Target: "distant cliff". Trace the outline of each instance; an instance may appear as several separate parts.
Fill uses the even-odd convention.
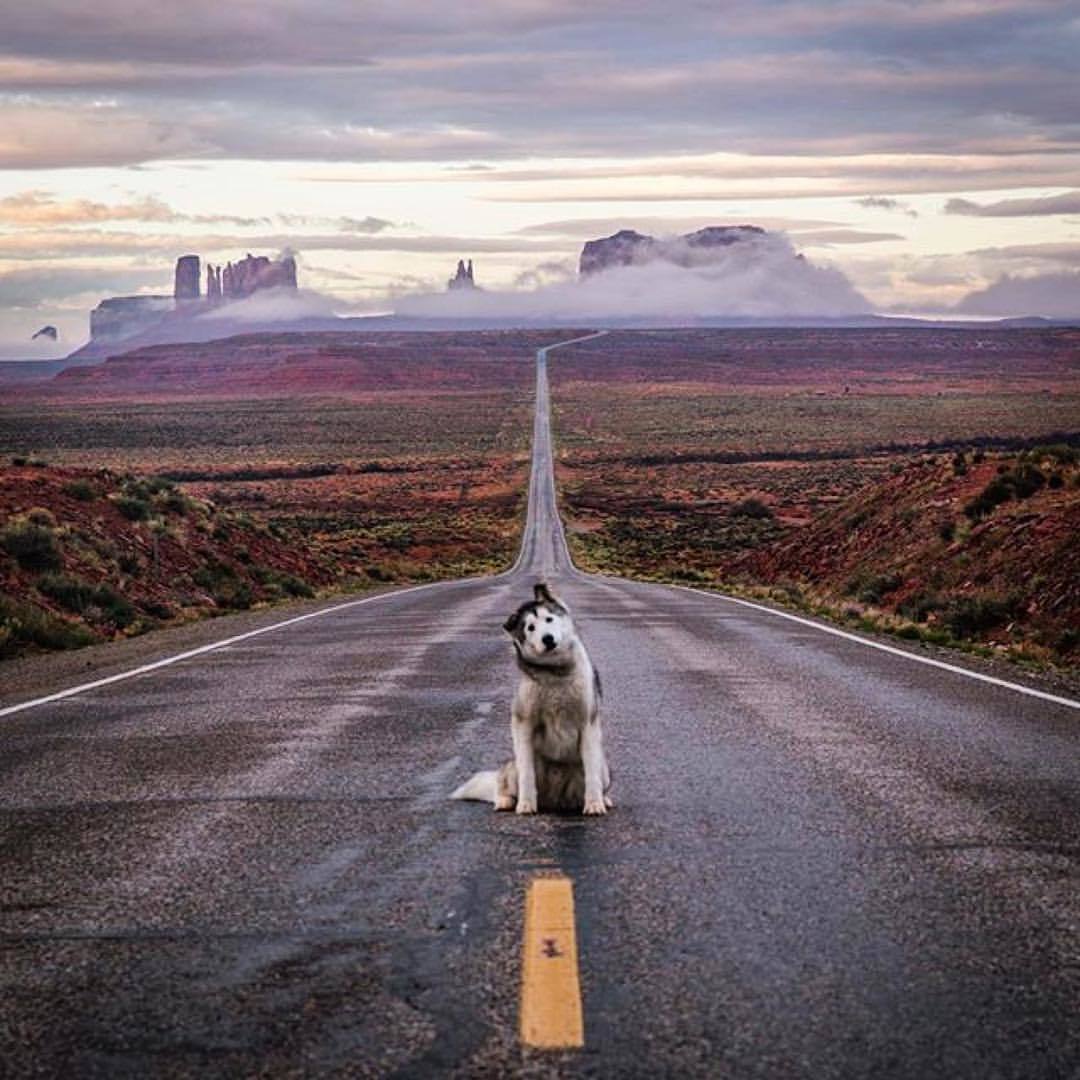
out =
[[[176,340],[174,332],[208,310],[249,297],[259,291],[270,289],[297,290],[297,268],[295,259],[289,253],[278,259],[249,255],[235,263],[206,267],[206,295],[201,292],[201,258],[195,254],[180,255],[175,264],[173,296],[140,296],[112,297],[102,300],[90,314],[90,341],[74,353],[72,357],[105,356],[116,343],[149,344],[155,335],[163,340]]]
[[[684,266],[694,265],[698,261],[695,256],[706,250],[745,242],[766,235],[765,229],[751,225],[711,226],[683,236],[657,239],[630,229],[621,230],[611,236],[586,242],[580,255],[579,272],[583,278],[617,266],[641,264],[658,259]]]

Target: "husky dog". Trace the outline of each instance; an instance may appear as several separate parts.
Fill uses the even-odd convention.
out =
[[[514,758],[497,771],[479,772],[453,792],[452,798],[491,801],[495,809],[529,815],[540,811],[582,811],[587,815],[602,815],[613,805],[606,793],[611,779],[603,748],[598,710],[601,692],[600,678],[575,630],[568,607],[542,583],[534,586],[534,599],[522,605],[503,623],[512,640],[521,677],[513,702],[511,724]]]

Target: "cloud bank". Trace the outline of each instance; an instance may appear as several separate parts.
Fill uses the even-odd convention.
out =
[[[989,316],[1004,316],[1027,315],[1051,318],[1080,318],[1080,271],[1072,271],[1023,276],[1004,275],[987,287],[973,292],[958,303],[955,310],[960,313]]]
[[[474,319],[573,320],[621,319],[694,320],[721,317],[812,317],[864,314],[872,311],[869,303],[839,270],[820,267],[797,255],[789,239],[781,234],[769,234],[724,247],[679,250],[679,240],[665,241],[666,257],[634,265],[613,267],[577,281],[560,282],[525,291],[467,291],[400,298],[394,312],[401,316]]]

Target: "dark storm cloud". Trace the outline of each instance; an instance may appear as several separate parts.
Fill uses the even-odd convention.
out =
[[[69,0],[41,0],[6,11],[0,53],[0,167],[110,164],[182,157],[330,160],[469,160],[515,156],[608,155],[714,150],[759,150],[763,141],[774,151],[837,139],[894,152],[976,138],[1032,149],[1075,143],[1080,136],[1074,105],[1077,22],[1066,3],[957,0],[712,5],[690,0],[665,5],[611,0],[492,0],[481,5],[433,5],[413,0],[367,2],[268,0],[190,0],[182,6],[106,0],[86,8]]]

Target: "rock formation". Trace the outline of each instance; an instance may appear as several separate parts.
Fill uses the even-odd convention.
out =
[[[295,259],[290,255],[285,255],[279,260],[272,260],[265,256],[252,256],[249,252],[244,259],[234,264],[230,262],[223,268],[217,268],[221,296],[225,299],[243,299],[262,289],[279,288],[297,289],[297,273]]]
[[[473,271],[473,264],[471,258],[466,265],[464,260],[459,259],[455,276],[448,281],[448,289],[452,291],[464,289],[473,289],[477,288],[474,280]]]
[[[198,255],[185,255],[178,258],[175,269],[174,288],[174,298],[177,304],[186,304],[200,299],[200,259]]]
[[[221,302],[222,296],[222,277],[221,272],[222,268],[207,264],[207,281],[206,294],[207,302],[212,305],[216,305]]]
[[[90,334],[92,342],[111,343],[133,337],[158,324],[174,307],[174,298],[149,296],[110,297],[100,302],[90,315]]]
[[[623,229],[608,237],[600,239],[587,241],[582,250],[579,263],[579,274],[584,277],[613,267],[647,261],[652,257],[656,242],[653,238],[629,229]]]
[[[584,277],[618,266],[641,264],[656,259],[662,259],[682,266],[693,265],[695,251],[732,245],[765,235],[765,229],[752,225],[710,226],[684,236],[658,239],[626,228],[608,237],[586,242],[582,250],[579,263],[579,274]]]
[[[114,297],[102,300],[90,315],[91,340],[87,348],[114,343],[142,335],[174,320],[181,322],[201,314],[210,308],[247,297],[259,290],[273,288],[297,289],[297,269],[295,259],[290,254],[274,261],[268,257],[247,255],[245,259],[222,266],[207,265],[205,298],[201,293],[201,258],[190,253],[176,260],[173,297],[147,296]]]

